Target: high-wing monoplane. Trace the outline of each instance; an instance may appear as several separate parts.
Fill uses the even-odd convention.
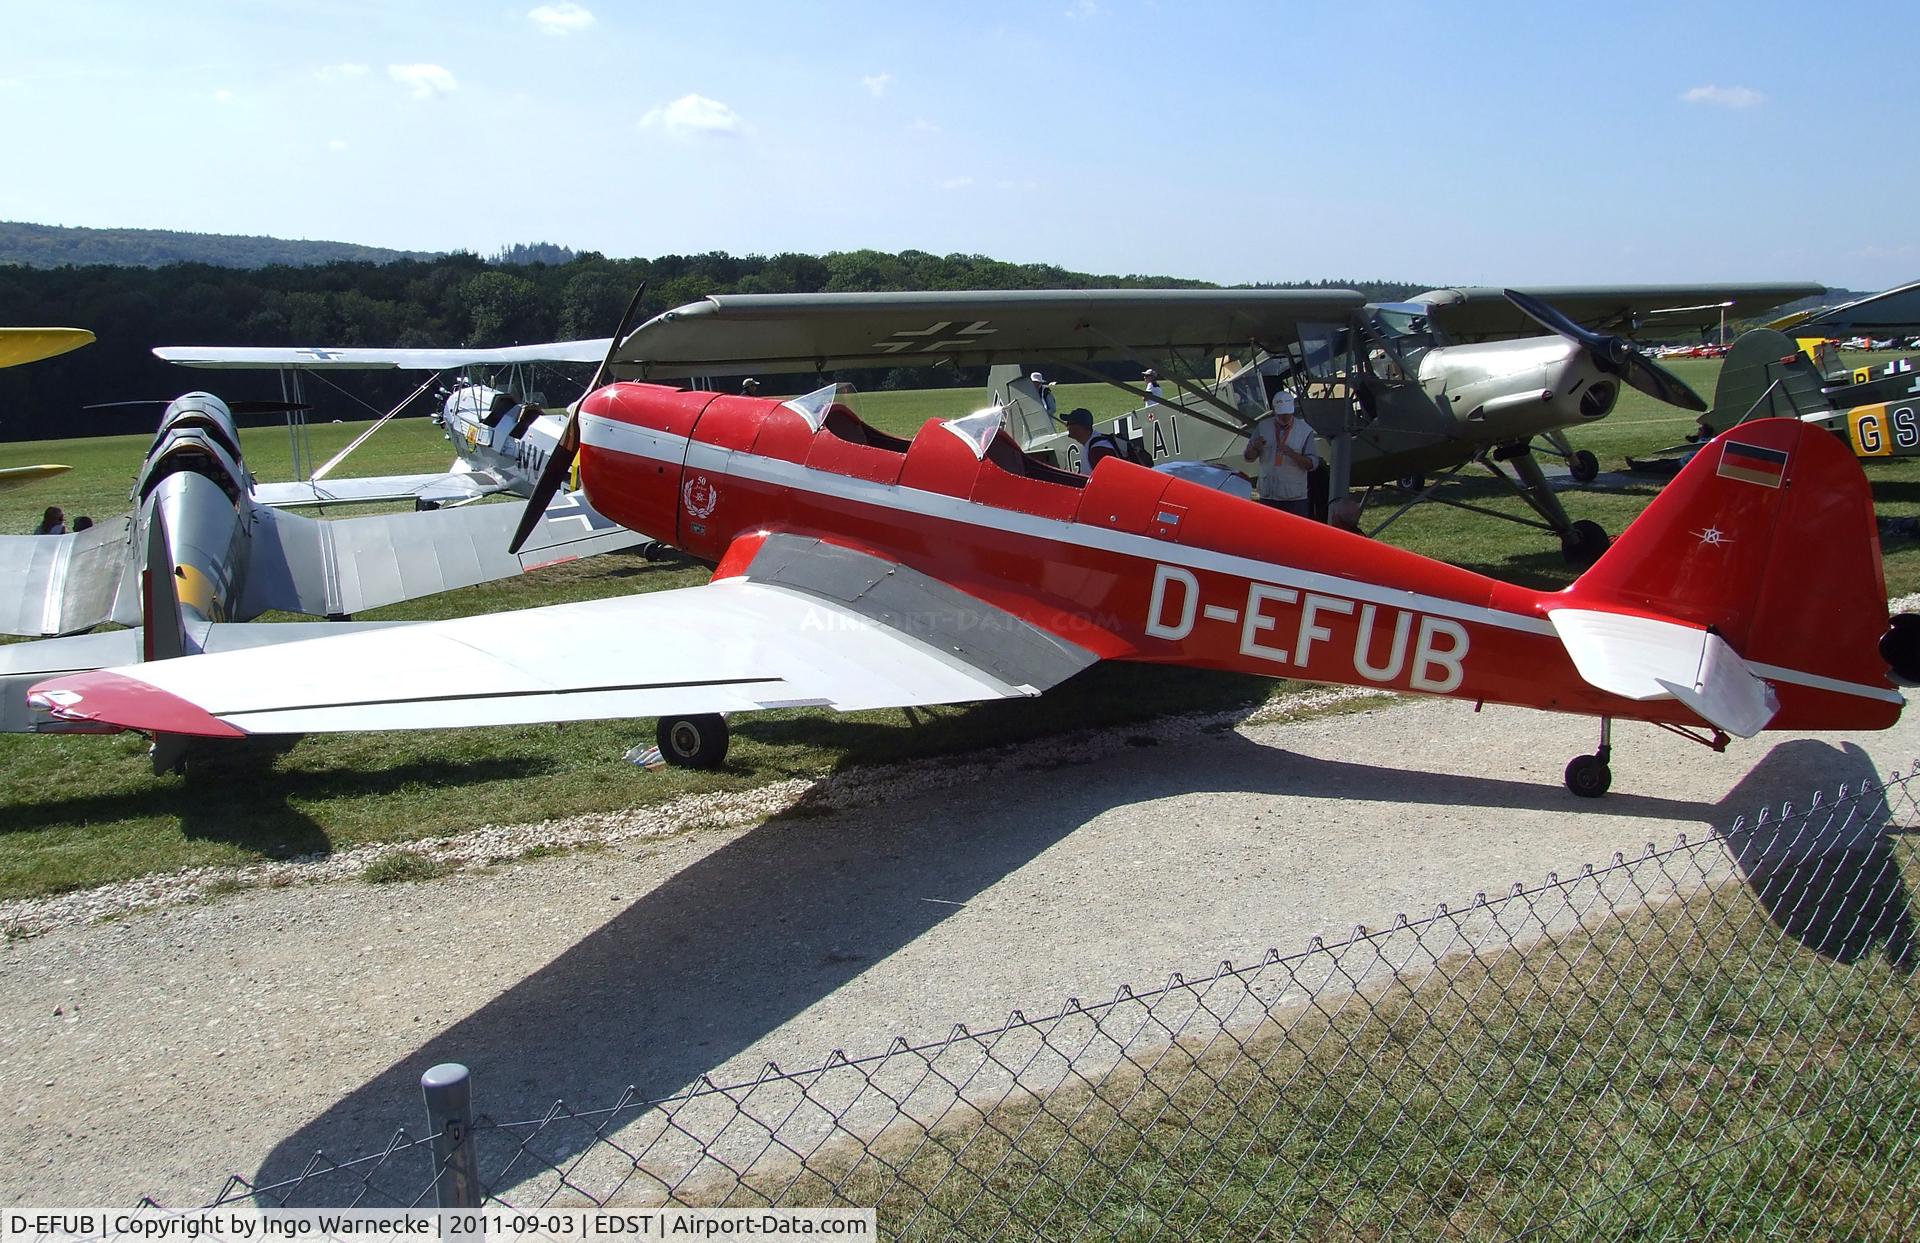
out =
[[[1630,345],[1631,334],[1716,325],[1731,307],[1748,316],[1821,290],[1817,284],[1434,290],[1403,304],[1369,304],[1353,290],[1141,290],[759,295],[716,295],[657,315],[624,339],[615,354],[614,374],[628,378],[669,378],[878,365],[1052,365],[1124,388],[1143,404],[1115,427],[1157,457],[1212,462],[1238,470],[1246,434],[1278,384],[1296,388],[1301,414],[1331,445],[1330,501],[1339,502],[1353,488],[1453,472],[1478,461],[1509,485],[1559,537],[1570,561],[1589,563],[1607,544],[1597,523],[1571,521],[1533,456],[1534,440],[1546,436],[1587,479],[1598,469],[1591,455],[1574,452],[1558,433],[1610,413],[1624,383],[1699,411],[1705,403]],[[1019,442],[1071,469],[1078,450],[1037,406],[1011,401]],[[1174,361],[1168,377],[1180,390],[1161,400],[1090,365],[1112,360]]]
[[[230,370],[274,370],[297,377],[306,372],[392,370],[430,373],[427,380],[302,481],[260,484],[255,495],[261,503],[278,506],[316,505],[377,500],[412,500],[420,509],[462,504],[493,494],[527,495],[558,438],[566,414],[544,411],[518,373],[536,364],[596,364],[605,357],[611,338],[495,348],[397,349],[370,348],[165,346],[153,349],[158,358],[184,366]],[[334,471],[377,430],[442,380],[447,381],[433,417],[454,447],[454,463],[446,472],[395,476],[334,476]],[[505,370],[509,378],[488,383],[458,377],[463,373],[492,373]]]
[[[522,507],[494,505],[436,512],[369,515],[326,521],[281,512],[258,503],[228,404],[207,393],[191,393],[170,403],[134,482],[131,513],[80,532],[51,536],[0,536],[0,634],[58,637],[0,647],[0,730],[65,730],[62,721],[31,721],[23,696],[28,685],[53,673],[310,637],[328,623],[246,623],[271,610],[343,620],[371,608],[643,543],[643,537],[593,512],[580,497],[568,493],[541,509],[534,537],[514,555],[505,551]],[[133,628],[80,634],[108,622]]]
[[[583,399],[529,504],[535,514],[577,461],[583,486],[601,512],[718,565],[709,585],[59,677],[33,688],[34,705],[78,726],[214,737],[658,716],[661,751],[680,764],[716,765],[727,750],[727,713],[805,706],[849,710],[1037,696],[1100,659],[1190,665],[1584,714],[1600,720],[1599,748],[1568,763],[1568,788],[1591,797],[1609,788],[1612,721],[1646,721],[1715,747],[1762,730],[1884,729],[1904,706],[1888,672],[1920,676],[1920,616],[1889,620],[1870,500],[1860,467],[1834,438],[1794,420],[1765,420],[1720,437],[1572,588],[1546,593],[1498,581],[1110,457],[1082,477],[1020,451],[997,409],[925,425],[910,442],[868,427],[828,389],[786,402],[616,382]]]

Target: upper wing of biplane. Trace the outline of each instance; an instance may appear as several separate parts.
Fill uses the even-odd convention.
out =
[[[622,378],[666,378],[765,371],[806,371],[869,365],[974,365],[1024,361],[1121,359],[1190,350],[1210,353],[1254,343],[1283,347],[1303,322],[1342,324],[1365,299],[1354,290],[1181,290],[1066,290],[740,295],[713,295],[655,316],[626,336],[613,356],[612,374]]]
[[[1750,319],[1786,303],[1824,293],[1824,285],[1803,283],[1527,287],[1519,291],[1544,301],[1587,328],[1616,335],[1667,334],[1717,327],[1724,319]],[[1431,290],[1409,300],[1430,304],[1434,320],[1456,341],[1469,342],[1538,335],[1541,326],[1494,287],[1462,287]]]
[[[1094,653],[909,567],[810,538],[769,536],[742,574],[703,586],[415,625],[261,649],[146,663],[58,679],[36,689],[36,699],[68,722],[104,722],[137,729],[203,735],[403,729],[717,713],[804,706],[853,710],[1034,696],[1094,662]]]
[[[1792,329],[1796,335],[1833,337],[1902,335],[1920,331],[1920,281],[1883,291],[1855,301],[1786,318],[1769,326],[1781,329]]]
[[[511,484],[490,471],[476,470],[401,475],[330,478],[256,484],[253,493],[255,501],[274,508],[282,508],[390,501],[411,501],[442,505],[462,504],[507,490]]]
[[[91,343],[95,340],[94,334],[87,330],[67,328],[0,327],[0,368],[11,367],[59,355]]]
[[[595,364],[603,360],[611,339],[597,339],[490,348],[404,349],[353,347],[231,347],[165,346],[152,349],[157,358],[180,365],[216,369],[369,370],[440,371],[469,366],[490,366],[544,362]]]

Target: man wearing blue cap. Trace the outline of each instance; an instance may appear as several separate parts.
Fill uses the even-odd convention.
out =
[[[1120,446],[1110,433],[1094,433],[1092,414],[1086,407],[1076,407],[1061,418],[1069,436],[1081,447],[1080,472],[1090,476],[1098,462],[1107,457],[1121,455]]]

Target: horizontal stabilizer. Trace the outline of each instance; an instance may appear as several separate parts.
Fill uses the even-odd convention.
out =
[[[1778,700],[1771,686],[1755,675],[1726,642],[1710,630],[1646,617],[1581,609],[1555,609],[1548,616],[1582,678],[1598,689],[1633,700],[1677,699],[1709,724],[1739,737],[1751,737],[1765,727],[1778,710]]]

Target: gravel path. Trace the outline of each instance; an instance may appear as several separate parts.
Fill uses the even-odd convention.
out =
[[[626,1085],[663,1094],[709,1071],[722,1081],[749,1076],[768,1058],[800,1068],[836,1049],[876,1052],[894,1035],[938,1036],[953,1022],[995,1023],[1015,1006],[1043,1013],[1067,996],[1104,997],[1123,981],[1143,985],[1372,923],[1719,825],[1765,804],[1910,766],[1920,749],[1920,722],[1871,736],[1739,742],[1719,757],[1644,725],[1616,730],[1615,793],[1596,804],[1573,799],[1559,784],[1565,759],[1594,743],[1589,721],[1445,702],[1378,700],[1367,711],[1229,727],[1200,718],[1062,740],[983,758],[773,787],[749,797],[527,828],[482,830],[434,849],[478,864],[430,882],[383,886],[262,873],[247,891],[184,902],[205,879],[0,913],[43,934],[9,939],[0,984],[0,1075],[10,1090],[0,1137],[0,1202],[129,1205],[143,1193],[180,1206],[212,1196],[228,1173],[284,1177],[320,1148],[339,1158],[376,1150],[399,1125],[419,1129],[418,1074],[443,1059],[473,1066],[481,1109],[501,1120],[537,1116],[557,1097],[584,1106],[609,1105]],[[599,843],[563,856],[486,867],[541,841]],[[88,924],[90,900],[105,911],[157,908]],[[354,875],[366,858],[326,865]]]

